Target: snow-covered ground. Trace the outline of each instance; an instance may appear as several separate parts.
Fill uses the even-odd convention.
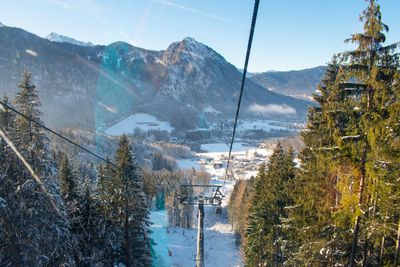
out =
[[[155,117],[149,114],[143,113],[137,113],[126,118],[120,121],[106,130],[105,129],[105,133],[109,135],[118,136],[122,135],[123,133],[130,134],[134,133],[135,128],[138,128],[143,131],[156,130],[171,132],[173,129],[168,122],[159,120]]]
[[[276,121],[264,120],[244,120],[244,121],[238,124],[238,128],[237,131],[240,132],[248,130],[263,130],[267,132],[275,131],[280,130],[290,131],[293,130],[290,126],[289,124],[281,122]]]
[[[229,145],[231,144],[219,143],[213,143],[209,144],[203,144],[201,145],[201,149],[208,152],[214,152],[221,153],[228,152],[229,150]],[[245,144],[239,143],[234,143],[232,149],[233,152],[238,151],[245,151],[246,149],[255,148],[252,146],[246,146]]]
[[[229,267],[238,266],[243,266],[243,260],[240,254],[240,249],[236,246],[232,228],[228,221],[227,208],[230,194],[234,185],[234,181],[226,181],[223,190],[225,197],[222,203],[222,214],[215,214],[215,207],[209,206],[205,206],[204,230],[204,253],[205,266]],[[167,227],[165,211],[153,211],[151,219],[154,224],[152,227],[152,238],[158,243],[154,248],[157,253],[159,260],[155,266],[176,266],[178,267],[195,266],[197,234],[197,229],[186,229],[178,227]],[[201,145],[202,150],[209,151],[204,153],[197,153],[196,158],[192,159],[178,160],[178,166],[190,168],[194,167],[199,169],[202,165],[206,171],[210,173],[213,184],[224,185],[225,168],[214,168],[215,163],[219,163],[226,167],[226,160],[228,156],[228,146],[223,143]],[[266,149],[261,146],[257,147],[237,143],[233,148],[232,154],[234,158],[232,161],[233,170],[237,172],[240,168],[242,175],[235,175],[236,179],[242,178],[247,179],[257,174],[255,167],[255,162],[265,160],[272,152]],[[253,168],[248,168],[251,164]],[[195,210],[197,213],[197,206]]]
[[[196,159],[178,159],[177,161],[179,170],[180,169],[190,169],[192,168],[199,169],[199,164],[198,164]]]
[[[191,267],[196,265],[197,239],[197,228],[192,228],[188,229],[177,227],[167,227],[165,211],[152,211],[151,218],[153,224],[151,228],[153,232],[151,236],[157,244],[154,248],[157,253],[157,261],[155,266]],[[227,208],[229,196],[226,196],[222,204],[222,214],[215,214],[215,207],[209,206],[205,206],[204,228],[204,260],[205,266],[232,267],[243,265],[243,261],[240,255],[240,251],[235,243],[233,232],[228,220],[227,212]],[[233,187],[233,183],[229,181],[226,184],[227,191],[231,191]],[[221,179],[218,184],[224,183]],[[197,206],[194,211],[197,212]],[[197,219],[195,223],[197,225]]]

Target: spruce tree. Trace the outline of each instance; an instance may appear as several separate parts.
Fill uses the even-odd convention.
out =
[[[110,263],[106,259],[108,255],[104,231],[105,231],[104,224],[104,219],[100,214],[101,209],[98,201],[93,197],[89,180],[85,179],[84,184],[78,194],[76,204],[77,208],[74,215],[73,228],[73,234],[76,242],[75,253],[77,259],[76,261],[79,266],[89,266],[106,265]]]
[[[5,225],[10,235],[10,241],[8,245],[1,248],[1,254],[10,262],[6,263],[14,266],[36,266],[73,264],[72,252],[72,244],[67,220],[64,213],[65,208],[61,199],[58,186],[50,170],[55,168],[49,158],[48,141],[41,128],[30,125],[24,118],[17,116],[12,121],[13,134],[10,139],[15,145],[20,153],[35,172],[35,179],[9,147],[2,150],[2,158],[7,157],[7,163],[0,166],[3,181],[2,186],[1,198],[7,202],[7,211]],[[40,120],[40,113],[37,108],[40,104],[35,88],[31,83],[29,73],[25,72],[23,81],[19,85],[21,90],[17,93],[15,106],[27,116]]]
[[[255,185],[250,207],[246,231],[246,242],[244,247],[246,256],[246,263],[250,266],[264,266],[265,264],[274,262],[278,266],[282,265],[287,255],[283,254],[282,247],[286,237],[284,231],[282,231],[282,224],[281,219],[287,216],[285,209],[287,205],[294,203],[289,194],[291,184],[294,177],[294,170],[293,155],[292,151],[285,152],[280,143],[278,143],[271,157],[266,171],[261,167],[255,181]]]
[[[11,132],[14,125],[15,115],[12,111],[5,106],[1,105],[0,114],[0,127],[11,136],[14,134]],[[1,101],[7,105],[12,106],[12,104],[11,102],[6,94],[4,94]]]
[[[31,163],[34,170],[44,174],[50,171],[50,162],[48,150],[48,139],[41,127],[19,115],[16,119],[16,130],[18,133],[16,136],[16,146],[20,149],[22,154],[29,163]],[[42,113],[39,109],[41,105],[36,86],[32,83],[30,71],[25,70],[22,81],[18,85],[19,90],[15,96],[15,105],[16,109],[27,117],[40,123],[44,124],[41,120]]]
[[[285,223],[286,231],[289,237],[285,248],[290,255],[287,263],[304,265],[311,264],[327,264],[332,261],[333,253],[338,251],[335,242],[330,242],[333,232],[332,226],[333,224],[332,210],[336,208],[339,202],[339,196],[337,188],[338,178],[337,172],[339,149],[335,139],[344,135],[343,126],[346,122],[346,117],[343,107],[340,106],[343,101],[343,95],[338,87],[342,76],[341,68],[336,56],[327,67],[322,83],[318,88],[320,94],[313,96],[318,105],[309,108],[307,130],[300,133],[305,146],[299,156],[301,163],[301,168],[292,186],[291,197],[295,201],[294,205],[286,207],[288,214],[287,222]]]
[[[114,176],[115,170],[114,166],[110,163],[110,159],[106,157],[107,162],[105,166],[100,164],[98,169],[97,188],[96,193],[98,202],[100,218],[103,218],[103,224],[102,238],[106,253],[102,259],[103,265],[115,265],[119,260],[119,253],[121,245],[120,241],[122,238],[122,232],[120,222],[120,210],[118,205],[115,201],[114,194],[116,194],[116,187],[114,187],[112,177]]]
[[[360,18],[364,23],[364,33],[352,35],[351,41],[359,45],[356,50],[343,53],[334,59],[328,68],[319,90],[321,94],[313,97],[319,105],[309,109],[307,130],[302,135],[305,146],[300,156],[301,162],[301,171],[294,187],[295,205],[289,208],[288,230],[290,229],[292,247],[299,247],[293,250],[293,263],[306,264],[339,264],[352,266],[358,261],[364,265],[391,264],[395,255],[389,251],[394,251],[394,243],[390,241],[397,238],[388,225],[398,224],[398,183],[395,178],[398,159],[394,130],[398,119],[395,109],[398,104],[399,84],[398,79],[399,66],[397,45],[382,46],[385,39],[383,32],[389,28],[381,22],[380,8],[371,0],[369,5]]]
[[[149,230],[150,223],[149,218],[149,212],[143,192],[143,185],[141,175],[137,166],[127,137],[124,134],[119,140],[119,144],[115,156],[116,168],[109,164],[106,165],[105,171],[101,173],[99,180],[103,196],[103,205],[105,214],[108,218],[108,226],[107,233],[110,238],[110,245],[113,251],[112,258],[112,264],[124,263],[127,266],[151,266],[151,260]]]
[[[62,157],[59,173],[59,178],[61,185],[61,191],[62,195],[66,202],[70,202],[76,200],[77,196],[77,187],[74,175],[73,175],[71,166],[70,165],[67,154]]]
[[[363,13],[360,20],[364,22],[364,33],[353,34],[349,41],[358,44],[357,50],[344,53],[342,59],[346,81],[340,84],[346,94],[346,102],[354,111],[348,112],[349,120],[345,130],[346,136],[342,137],[338,142],[345,160],[357,172],[349,182],[355,184],[353,191],[357,192],[356,202],[350,203],[354,216],[353,238],[351,246],[350,266],[354,266],[356,261],[363,258],[364,264],[376,264],[375,255],[371,257],[371,246],[376,242],[369,237],[376,227],[376,209],[383,192],[378,186],[382,184],[379,163],[381,151],[387,150],[380,133],[386,125],[381,123],[388,120],[389,110],[396,101],[396,90],[395,86],[396,74],[399,70],[398,53],[393,53],[398,44],[383,46],[386,38],[383,32],[388,31],[388,26],[383,23],[381,19],[380,7],[372,0]]]

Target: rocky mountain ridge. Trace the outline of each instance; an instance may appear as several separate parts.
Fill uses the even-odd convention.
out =
[[[123,42],[116,42],[106,46],[84,46],[50,41],[18,28],[2,27],[0,31],[0,91],[5,92],[12,97],[26,67],[32,73],[33,81],[39,90],[42,102],[45,122],[53,127],[82,127],[96,129],[137,112],[149,113],[163,120],[169,121],[174,128],[182,131],[206,127],[214,119],[224,120],[233,118],[240,86],[241,76],[240,72],[220,55],[209,47],[189,37],[173,43],[165,51],[153,51],[135,47]],[[241,117],[284,118],[295,120],[301,120],[305,118],[306,107],[311,103],[271,92],[247,79],[241,112]],[[215,110],[217,115],[212,118],[203,111],[210,107]]]

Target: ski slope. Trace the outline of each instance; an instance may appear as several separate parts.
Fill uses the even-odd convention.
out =
[[[195,222],[196,228],[187,229],[179,227],[167,227],[165,211],[153,211],[150,218],[153,222],[152,229],[152,237],[158,245],[154,248],[157,252],[158,258],[154,266],[192,267],[196,265],[197,239],[197,217]],[[229,195],[225,197],[222,206],[222,214],[215,214],[215,207],[209,206],[205,206],[204,228],[204,260],[205,266],[232,267],[243,266],[243,260],[240,255],[240,251],[236,245],[232,228],[228,221],[227,210]],[[233,182],[227,182],[226,187],[229,192],[232,190]],[[213,182],[223,183],[223,180]],[[194,211],[197,213],[197,206]],[[168,252],[171,252],[171,256],[169,256]]]
[[[243,266],[243,259],[241,256],[241,252],[235,243],[233,230],[228,220],[228,216],[227,212],[229,197],[234,185],[234,181],[226,181],[223,191],[225,195],[222,204],[222,214],[215,214],[215,207],[209,206],[205,206],[204,228],[204,260],[205,266],[230,267]],[[188,229],[177,227],[167,227],[166,216],[165,211],[157,211],[151,213],[153,222],[152,231],[152,237],[157,244],[154,248],[159,258],[154,266],[159,266],[190,267],[196,265],[197,228]],[[224,184],[225,168],[214,169],[212,162],[217,161],[224,161],[228,155],[228,147],[224,144],[209,144],[207,145],[202,145],[202,149],[208,152],[196,154],[197,163],[194,159],[181,162],[181,166],[193,167],[198,168],[202,165],[206,171],[210,173],[213,184]],[[262,147],[253,147],[240,144],[238,144],[234,147],[232,155],[239,160],[254,160],[255,154],[260,158],[267,159],[272,152]],[[246,170],[241,178],[246,179],[257,173],[255,170]],[[195,214],[199,210],[195,206]],[[197,217],[195,223],[197,227]]]

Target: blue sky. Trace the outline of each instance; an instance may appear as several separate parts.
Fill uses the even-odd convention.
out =
[[[83,41],[90,41],[96,44],[107,44],[117,41],[125,41],[137,46],[154,50],[165,50],[170,43],[190,36],[208,45],[224,56],[227,60],[239,68],[243,67],[254,0],[248,0],[1,0],[0,21],[9,26],[19,27],[43,37],[53,31]],[[287,70],[309,68],[327,63],[335,53],[352,48],[352,46],[343,42],[352,33],[362,31],[362,25],[359,21],[359,16],[368,4],[363,0],[261,0],[249,67],[250,72],[259,72],[269,70]],[[400,8],[400,0],[380,0],[383,22],[389,25],[390,30],[387,35],[388,43],[400,41],[400,22],[398,15]]]

